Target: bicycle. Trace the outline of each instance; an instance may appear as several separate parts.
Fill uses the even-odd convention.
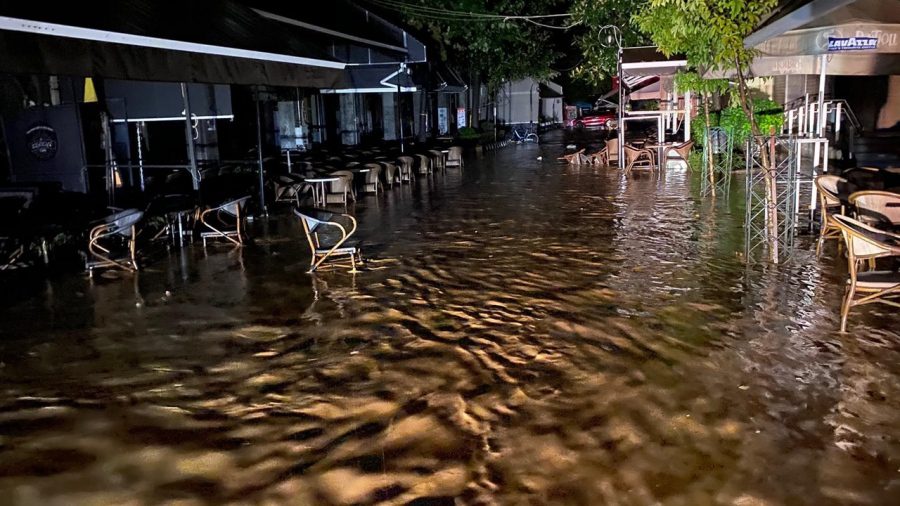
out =
[[[539,138],[537,134],[533,132],[531,127],[526,128],[524,127],[516,127],[512,129],[512,136],[510,140],[514,141],[518,144],[525,143],[539,143]]]

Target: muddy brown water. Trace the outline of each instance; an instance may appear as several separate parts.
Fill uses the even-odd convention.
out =
[[[700,200],[695,175],[674,169],[662,177],[625,177],[615,169],[560,166],[555,160],[566,141],[556,133],[540,146],[511,146],[441,175],[361,201],[354,209],[372,270],[353,276],[340,271],[310,277],[298,224],[285,215],[254,225],[257,241],[241,250],[195,245],[150,264],[137,276],[55,278],[0,313],[0,504],[586,504],[635,505],[900,504],[900,320],[891,309],[875,307],[854,310],[847,335],[836,332],[844,268],[833,243],[817,261],[803,237],[791,265],[779,268],[747,267],[741,262],[743,202],[739,181],[728,199]]]

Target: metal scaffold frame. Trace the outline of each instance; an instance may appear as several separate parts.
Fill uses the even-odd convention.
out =
[[[733,159],[733,133],[721,127],[713,127],[704,132],[704,138],[702,156],[701,181],[701,193],[704,197],[714,193],[727,196],[730,188]],[[710,185],[709,162],[709,157],[713,157],[713,174],[715,186]]]
[[[793,251],[796,214],[796,167],[797,145],[795,136],[763,136],[750,138],[746,148],[746,170],[745,258],[749,262],[760,259],[765,259],[777,263],[783,263],[789,259]],[[775,202],[770,202],[767,190],[767,172],[769,168],[764,165],[762,156],[763,152],[776,154],[771,164],[775,185]],[[775,238],[770,237],[769,226],[771,217],[770,212],[774,212],[777,221]]]

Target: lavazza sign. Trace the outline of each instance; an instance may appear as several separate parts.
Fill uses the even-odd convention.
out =
[[[876,37],[828,37],[828,52],[842,51],[873,50],[877,48],[878,38]]]

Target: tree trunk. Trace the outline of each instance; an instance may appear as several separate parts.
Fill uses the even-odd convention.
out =
[[[477,128],[481,120],[480,113],[481,94],[480,77],[479,73],[473,72],[469,86],[470,93],[472,98],[471,111],[471,123],[469,126]]]
[[[710,192],[714,199],[716,195],[716,184],[713,159],[713,150],[711,130],[709,108],[709,93],[701,93],[701,99],[703,102],[705,119],[706,121],[706,137],[707,161],[706,159]]]
[[[744,74],[741,65],[740,59],[736,56],[735,60],[738,78],[741,105],[749,119],[753,138],[752,142],[756,142],[763,168],[766,188],[766,233],[768,245],[769,261],[777,264],[779,260],[778,235],[777,192],[776,172],[774,167],[775,161],[775,152],[774,131],[769,132],[769,150],[765,150],[765,143],[753,113],[753,108],[749,98]]]

